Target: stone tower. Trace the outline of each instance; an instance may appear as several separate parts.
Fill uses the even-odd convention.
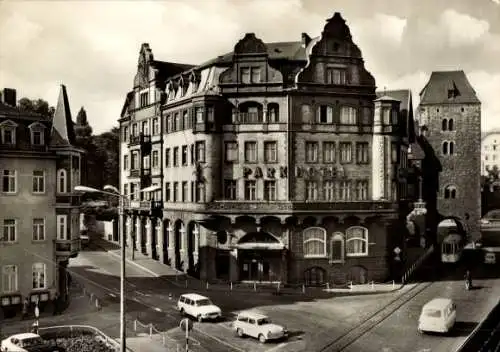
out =
[[[417,112],[417,116],[421,130],[432,147],[441,164],[442,170],[439,175],[437,201],[437,210],[441,217],[457,217],[465,224],[467,233],[475,239],[479,237],[478,223],[481,215],[481,199],[480,184],[481,162],[481,104],[474,90],[463,71],[441,71],[432,73],[428,82],[420,93],[420,102]]]

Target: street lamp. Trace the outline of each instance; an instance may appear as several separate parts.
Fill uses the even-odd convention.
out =
[[[126,352],[126,332],[125,309],[125,280],[126,276],[125,269],[126,261],[125,242],[125,238],[122,232],[123,228],[121,224],[123,217],[124,209],[124,204],[123,200],[129,198],[125,195],[121,194],[117,187],[110,185],[105,185],[102,190],[97,189],[85,186],[77,186],[73,189],[78,192],[99,193],[119,197],[118,213],[119,217],[118,222],[118,231],[120,238],[121,255],[120,256],[121,262],[120,285],[120,352]],[[159,190],[160,186],[151,186],[138,191],[141,192],[153,192]]]

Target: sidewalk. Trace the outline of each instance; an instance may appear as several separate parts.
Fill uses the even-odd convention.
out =
[[[374,285],[369,284],[363,285],[354,285],[350,287],[335,288],[309,287],[301,285],[279,285],[276,283],[271,284],[247,283],[213,283],[204,281],[190,276],[165,264],[163,264],[139,252],[135,252],[134,260],[131,259],[130,249],[126,248],[126,259],[129,264],[134,265],[139,268],[155,277],[159,277],[180,288],[190,288],[194,290],[248,293],[270,295],[288,295],[307,296],[313,298],[328,298],[340,294],[346,295],[353,294],[372,294],[387,293],[400,290],[402,286],[401,284],[382,284],[378,283]],[[120,258],[121,256],[120,245],[100,238],[98,239],[93,239],[93,244],[99,247],[115,257]]]

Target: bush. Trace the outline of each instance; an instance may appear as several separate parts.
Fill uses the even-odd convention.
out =
[[[115,349],[111,347],[100,337],[95,335],[89,334],[81,334],[81,336],[75,337],[59,337],[51,339],[45,338],[48,343],[61,347],[65,348],[66,352],[115,352]]]

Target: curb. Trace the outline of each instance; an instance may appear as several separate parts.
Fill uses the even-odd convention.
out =
[[[400,287],[392,289],[385,291],[367,292],[363,291],[355,292],[350,292],[346,290],[346,292],[324,292],[325,294],[329,294],[334,295],[339,293],[343,294],[347,293],[353,296],[364,295],[371,295],[392,293],[400,291],[409,283],[401,283]],[[157,273],[134,261],[129,258],[126,258],[126,262],[133,265],[142,270],[157,278],[161,278],[179,288],[185,288],[185,286],[175,281],[168,279]],[[109,254],[116,258],[121,259],[121,255],[114,252],[114,250],[107,249],[103,246],[98,243],[94,242],[97,246],[105,251]],[[294,296],[318,296],[316,295],[309,295],[302,293],[294,293],[296,292],[288,293],[282,292],[281,295]],[[188,275],[185,273],[176,269],[171,269],[182,275],[193,280],[200,281],[200,280]],[[240,291],[236,290],[231,292],[250,293],[258,293],[251,290],[244,290]],[[272,289],[268,292],[259,292],[258,294],[266,293],[267,294],[273,294]],[[215,291],[226,292],[226,290],[222,289],[211,289]]]

